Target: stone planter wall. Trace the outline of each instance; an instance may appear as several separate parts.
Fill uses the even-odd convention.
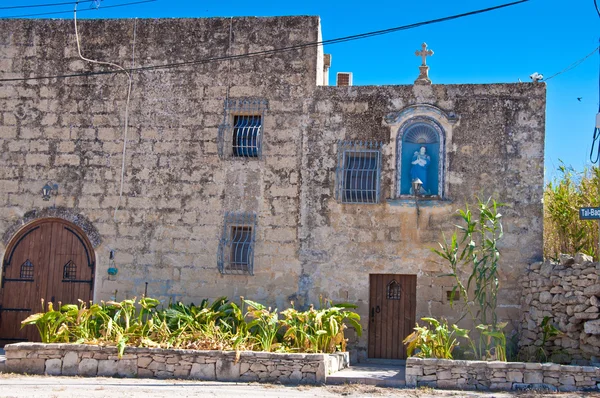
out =
[[[600,363],[600,288],[600,264],[592,262],[589,256],[579,254],[574,257],[562,255],[559,263],[534,263],[529,266],[522,281],[523,291],[522,316],[520,339],[521,355],[526,356],[540,356],[540,347],[543,337],[541,325],[545,316],[550,317],[550,322],[563,333],[547,342],[544,348],[549,362],[584,365]],[[535,358],[522,358],[528,361]]]
[[[5,346],[6,356],[6,371],[18,373],[79,376],[170,378],[229,381],[256,381],[290,383],[324,384],[328,375],[349,366],[349,353],[323,354],[286,354],[259,352],[234,352],[156,349],[128,347],[120,360],[115,347],[104,347],[88,345],[65,344],[18,343]]]
[[[547,363],[495,362],[452,360],[410,358],[406,360],[406,385],[409,387],[426,386],[438,388],[443,388],[479,390],[517,390],[534,389],[556,391],[581,391],[588,390],[595,391],[600,390],[600,368],[592,366],[572,366]]]

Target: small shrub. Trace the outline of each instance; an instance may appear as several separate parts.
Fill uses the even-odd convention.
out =
[[[430,324],[431,329],[426,326],[422,327],[418,325],[414,328],[414,332],[407,336],[403,342],[407,347],[407,355],[412,356],[414,352],[416,357],[426,358],[453,359],[452,352],[459,344],[456,337],[464,338],[468,340],[468,330],[459,328],[455,325],[448,327],[447,320],[442,319],[441,322],[433,318],[420,318]]]

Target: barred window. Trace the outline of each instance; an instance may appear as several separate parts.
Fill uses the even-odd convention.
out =
[[[336,196],[337,200],[343,203],[378,203],[380,198],[381,143],[377,142],[361,142],[340,141],[338,144],[338,165],[336,171]]]
[[[20,279],[33,279],[34,273],[34,267],[32,263],[31,263],[29,259],[28,259],[21,265],[20,270]]]
[[[224,112],[224,119],[218,130],[218,146],[220,158],[260,158],[262,154],[262,143],[264,132],[263,124],[265,111],[268,109],[268,101],[257,99],[230,99],[225,101]]]
[[[218,258],[218,267],[220,272],[224,274],[246,274],[253,275],[254,252],[256,229],[256,214],[252,213],[246,213],[226,212],[224,222],[222,236],[219,243]]]
[[[402,295],[402,290],[401,285],[394,280],[392,280],[387,286],[387,299],[394,300],[400,300]]]
[[[72,280],[76,279],[76,265],[70,260],[64,265],[63,270],[63,280]]]

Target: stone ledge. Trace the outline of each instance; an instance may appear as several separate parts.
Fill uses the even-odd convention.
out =
[[[348,352],[329,354],[292,353],[274,353],[245,351],[237,353],[233,351],[203,351],[195,350],[127,347],[122,357],[118,358],[117,347],[71,344],[15,343],[6,346],[6,371],[19,373],[55,375],[88,376],[170,378],[206,380],[276,382],[287,384],[324,384],[327,376],[349,366],[349,356]]]
[[[441,388],[453,388],[487,390],[510,390],[539,389],[551,391],[600,391],[600,367],[588,366],[574,366],[549,363],[493,362],[457,360],[427,359],[411,357],[406,360],[406,386],[411,387],[425,386]]]

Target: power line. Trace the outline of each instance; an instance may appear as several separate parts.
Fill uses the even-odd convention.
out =
[[[411,29],[427,25],[439,23],[465,17],[484,13],[511,6],[530,1],[531,0],[520,0],[514,2],[446,17],[430,20],[392,28],[364,33],[327,40],[312,42],[276,49],[248,53],[236,55],[229,55],[175,63],[159,65],[153,65],[142,67],[128,69],[128,71],[138,71],[162,69],[168,69],[233,59],[249,58],[259,56],[266,56],[281,52],[286,52],[309,47],[313,47],[323,45],[334,44],[388,34],[399,31]],[[87,76],[123,73],[122,71],[100,71],[98,72],[84,72],[71,74],[59,75],[42,76],[26,78],[16,78],[0,79],[1,82],[48,79],[57,78],[65,78]]]
[[[70,10],[71,11],[61,11],[41,13],[29,14],[20,15],[12,16],[4,16],[0,17],[0,19],[19,18],[23,18],[35,16],[51,15],[60,14],[72,13],[74,11]],[[144,3],[154,2],[158,0],[142,0],[144,1],[139,1],[127,3],[119,4],[108,6],[103,6],[102,9],[119,7],[132,5]],[[87,11],[96,10],[96,8],[91,8],[89,9],[84,9],[77,11],[80,12]],[[75,4],[74,2],[70,4]]]
[[[75,4],[78,2],[72,1],[70,2],[53,3],[47,4],[28,5],[12,6],[8,6],[0,7],[0,10],[10,9],[29,8],[35,8],[53,6],[66,5]],[[84,3],[97,1],[95,0],[80,0],[79,3]]]
[[[546,82],[551,79],[561,74],[576,68],[600,49],[600,46],[598,46],[590,53],[584,57],[574,62],[562,70],[556,73],[545,79],[543,80]]]

